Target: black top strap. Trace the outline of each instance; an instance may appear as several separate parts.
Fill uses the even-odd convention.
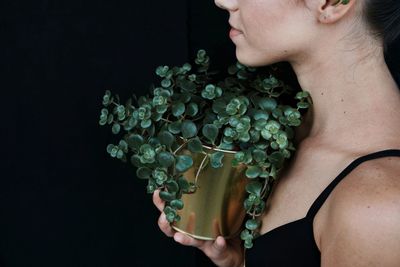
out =
[[[332,181],[318,197],[314,202],[307,213],[306,217],[313,219],[316,214],[326,200],[330,194],[340,181],[363,162],[379,158],[386,157],[400,157],[400,150],[394,149],[385,150],[376,152],[360,157],[356,159],[352,162]]]

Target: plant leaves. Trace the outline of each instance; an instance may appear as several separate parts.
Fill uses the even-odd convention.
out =
[[[186,155],[180,155],[178,156],[177,157],[177,161],[175,167],[177,171],[182,173],[188,170],[193,165],[193,161],[191,157]]]
[[[168,131],[161,131],[157,136],[161,144],[167,146],[167,147],[171,147],[171,146],[175,140],[175,137]]]
[[[189,183],[184,176],[180,176],[178,179],[178,184],[180,188],[184,193],[188,193],[190,189],[190,185]]]
[[[267,157],[267,153],[264,150],[256,149],[252,152],[253,158],[256,162],[262,162],[266,161]]]
[[[172,114],[176,117],[178,117],[182,115],[185,111],[185,106],[182,102],[178,102],[178,103],[173,104],[172,109]]]
[[[171,223],[175,221],[176,219],[177,221],[177,216],[179,219],[179,216],[177,214],[175,209],[170,206],[166,206],[164,210],[165,216],[166,214],[167,221]]]
[[[281,152],[277,151],[275,152],[273,152],[268,158],[270,162],[278,168],[280,168],[282,165],[284,160],[284,156]]]
[[[151,176],[152,172],[150,168],[145,167],[141,167],[137,169],[136,172],[137,177],[143,179],[147,179]]]
[[[191,121],[188,120],[184,120],[186,121],[183,121],[181,127],[182,137],[186,139],[189,138],[194,137],[197,133],[197,129],[196,124]]]
[[[214,168],[219,168],[223,166],[222,160],[224,156],[224,153],[219,151],[214,153],[213,153],[209,155],[210,157],[211,166]]]
[[[201,142],[199,138],[197,137],[194,138],[189,140],[188,143],[188,149],[193,153],[199,153],[203,151],[203,147]]]
[[[210,141],[210,143],[214,144],[218,134],[218,127],[212,124],[207,124],[203,126],[202,131],[203,135]]]
[[[261,98],[258,103],[259,107],[263,110],[269,111],[270,112],[274,110],[277,106],[277,103],[275,99],[269,98]]]
[[[140,124],[141,127],[144,128],[148,128],[152,125],[152,121],[149,119],[145,119],[147,120],[142,120]]]
[[[179,121],[175,121],[168,125],[168,130],[173,134],[179,134],[181,130],[181,122]]]
[[[119,133],[121,128],[120,124],[116,123],[114,123],[112,127],[112,132],[113,134],[117,134]]]
[[[253,117],[256,120],[261,120],[259,119],[268,120],[269,116],[269,115],[266,111],[258,110],[254,112]]]
[[[179,199],[174,199],[176,200],[172,200],[170,204],[173,208],[175,208],[179,210],[183,209],[184,205],[183,201]]]
[[[245,173],[246,177],[247,177],[251,179],[257,178],[258,176],[262,171],[262,169],[258,166],[249,166],[246,171]]]
[[[297,102],[297,107],[300,109],[304,109],[309,108],[310,104],[306,102],[299,102],[298,104]]]
[[[131,156],[131,161],[132,165],[133,165],[138,168],[142,166],[143,165],[140,160],[140,156],[139,156],[135,154]]]
[[[171,201],[175,199],[175,195],[176,194],[165,191],[161,191],[160,190],[159,195],[162,200],[170,202]]]
[[[157,160],[160,165],[161,166],[165,168],[167,168],[174,164],[175,158],[172,153],[165,151],[163,151],[158,154],[157,155]]]
[[[144,143],[144,139],[141,135],[135,134],[131,134],[126,140],[130,148],[132,148],[136,150],[139,150],[140,146]]]
[[[256,230],[259,226],[260,224],[257,220],[253,219],[248,219],[250,220],[247,220],[245,225],[248,230],[252,231]]]
[[[177,182],[173,180],[170,180],[165,183],[168,189],[168,193],[169,192],[174,194],[178,192],[179,188],[179,186]]]
[[[124,157],[124,153],[123,150],[119,149],[118,150],[116,156],[118,159],[122,159]]]
[[[246,192],[259,196],[260,196],[262,189],[262,184],[260,182],[256,181],[252,181],[246,185]]]
[[[106,149],[108,153],[112,153],[111,152],[115,145],[111,144],[107,145],[107,148]]]
[[[214,101],[212,106],[212,110],[216,113],[218,114],[221,113],[225,112],[226,106],[226,105],[225,101],[221,99],[218,99]]]
[[[193,117],[196,115],[197,115],[199,109],[198,108],[198,107],[197,103],[192,102],[190,103],[189,103],[186,109],[186,115]]]

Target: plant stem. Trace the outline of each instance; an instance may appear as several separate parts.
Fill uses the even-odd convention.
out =
[[[200,173],[200,172],[202,169],[205,162],[208,157],[208,154],[205,153],[205,155],[200,165],[195,177],[195,181],[194,182],[196,187],[197,187],[197,183],[198,177]]]
[[[173,153],[175,156],[177,152],[189,142],[185,141],[184,142],[184,143],[176,149]]]

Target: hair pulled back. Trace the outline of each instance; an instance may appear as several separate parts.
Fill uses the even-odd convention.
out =
[[[400,0],[365,0],[364,11],[364,16],[367,24],[373,35],[379,38],[383,41],[384,50],[387,50],[387,47],[394,43],[398,39],[400,35]]]

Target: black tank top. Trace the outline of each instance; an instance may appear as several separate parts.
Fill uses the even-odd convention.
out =
[[[320,266],[320,252],[314,240],[313,227],[313,219],[320,208],[338,183],[360,164],[366,161],[384,157],[400,157],[400,150],[391,149],[377,152],[366,155],[356,159],[339,174],[318,197],[311,206],[305,218],[300,219],[280,226],[260,236],[254,240],[253,248],[246,250],[245,259],[246,267],[290,267],[294,266],[299,267],[315,267]]]

